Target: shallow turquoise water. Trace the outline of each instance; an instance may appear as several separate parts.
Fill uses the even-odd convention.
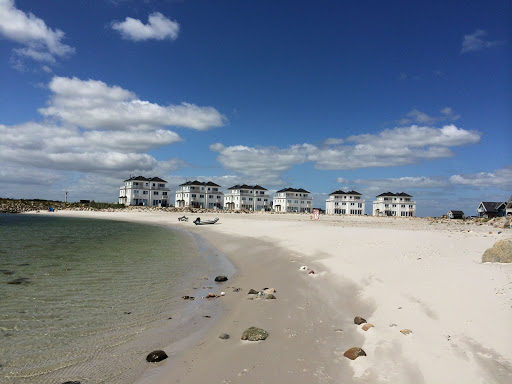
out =
[[[140,356],[149,350],[161,348],[172,340],[159,335],[158,339],[140,338],[150,329],[161,326],[183,301],[180,297],[184,287],[191,287],[191,283],[203,279],[206,272],[205,259],[199,254],[197,246],[189,235],[168,228],[115,221],[63,218],[33,215],[2,215],[0,219],[0,376],[2,383],[60,383],[70,379],[79,380],[83,383],[129,382],[127,371],[139,365],[141,360]]]

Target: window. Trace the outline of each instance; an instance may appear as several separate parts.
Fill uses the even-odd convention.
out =
[[[148,193],[148,191],[143,191],[143,195],[147,195]]]
[[[203,196],[201,193],[200,198],[204,198],[204,194]]]
[[[401,205],[402,208],[405,208],[405,205]]]
[[[257,201],[261,201],[261,198],[257,198]]]
[[[212,199],[213,197],[213,195],[209,195],[208,198]]]
[[[191,194],[191,197],[194,198],[196,197],[196,194]]]
[[[163,188],[164,186],[165,188],[165,184],[159,184],[159,187]]]
[[[167,196],[168,193],[166,192],[162,192],[162,194],[163,196]]]
[[[155,187],[156,185],[156,183],[152,183],[152,186]]]
[[[362,208],[362,203],[358,203],[358,208]]]
[[[153,191],[155,192],[152,194],[157,195],[160,193],[158,191]]]

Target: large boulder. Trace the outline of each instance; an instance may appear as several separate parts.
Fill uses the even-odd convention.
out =
[[[218,276],[215,278],[215,282],[223,282],[228,280],[229,279],[225,276],[220,275],[222,276]]]
[[[505,240],[500,240],[496,242],[492,248],[487,249],[484,253],[482,257],[482,262],[491,262],[508,263],[512,263],[512,239],[503,239]]]
[[[265,340],[269,335],[268,332],[260,328],[255,327],[251,327],[244,331],[244,332],[241,338],[242,340],[255,341]]]

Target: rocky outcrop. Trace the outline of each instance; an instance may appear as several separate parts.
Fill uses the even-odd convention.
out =
[[[484,253],[482,257],[482,262],[489,262],[508,263],[512,263],[512,239],[503,239],[505,240],[500,240],[496,242],[492,248],[487,249]]]

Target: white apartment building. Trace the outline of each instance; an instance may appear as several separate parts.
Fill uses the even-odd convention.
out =
[[[228,192],[224,195],[224,209],[229,210],[241,210],[243,209],[253,211],[259,211],[266,210],[264,211],[271,210],[270,199],[266,189],[258,185],[251,186],[249,185],[243,184],[241,185],[236,185],[228,188]]]
[[[213,209],[222,209],[223,205],[223,193],[219,190],[220,186],[210,181],[206,182],[201,182],[196,180],[194,181],[188,181],[180,185],[180,189],[175,192],[175,206],[181,208],[185,207]]]
[[[159,206],[164,207],[169,206],[169,199],[170,189],[167,188],[166,181],[158,177],[147,178],[142,176],[138,176],[124,180],[124,186],[120,186],[119,200],[119,204],[123,204],[126,206]]]
[[[412,196],[406,193],[395,193],[387,192],[376,196],[377,200],[373,202],[373,216],[393,216],[408,217],[415,216],[416,206],[416,202],[412,201]]]
[[[355,191],[346,192],[339,190],[331,193],[326,201],[326,214],[335,215],[365,215],[365,200],[361,198],[361,194]]]
[[[284,212],[307,213],[311,213],[313,209],[313,198],[309,196],[310,192],[303,189],[286,188],[280,190],[275,193],[273,200],[273,210],[276,212]]]

